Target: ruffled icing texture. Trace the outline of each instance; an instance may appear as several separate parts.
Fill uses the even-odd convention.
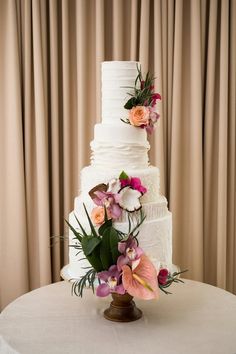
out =
[[[91,165],[110,169],[117,168],[122,170],[128,167],[134,169],[140,169],[149,167],[148,151],[150,147],[148,142],[145,144],[141,145],[134,143],[129,143],[125,144],[121,143],[103,142],[95,141],[95,140],[91,142],[92,155],[91,153]]]

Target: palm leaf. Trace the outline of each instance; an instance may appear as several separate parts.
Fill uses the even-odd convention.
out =
[[[80,243],[82,239],[82,238],[79,232],[77,232],[75,228],[66,220],[65,221],[75,236],[79,241]]]
[[[85,236],[87,237],[83,237],[81,242],[84,253],[86,257],[91,254],[94,250],[99,244],[101,241],[101,239],[97,237],[91,236]]]
[[[110,229],[112,228],[107,228],[106,230],[105,228],[100,246],[100,258],[104,269],[107,270],[113,263],[112,255],[110,247]]]
[[[77,217],[75,213],[74,214],[75,218],[80,227],[81,230],[84,236],[87,236],[87,234],[85,230],[80,222]]]
[[[83,295],[83,291],[86,286],[91,287],[93,290],[94,292],[94,284],[96,276],[96,272],[94,269],[90,269],[87,273],[78,280],[74,281],[72,285],[72,296],[73,294],[80,297],[84,296]]]
[[[117,262],[118,257],[120,256],[120,252],[118,250],[118,242],[120,241],[119,236],[117,230],[112,227],[110,231],[110,248],[112,256],[113,262],[113,264],[116,264]]]
[[[102,236],[106,229],[112,226],[112,219],[108,219],[110,220],[105,221],[105,223],[104,223],[99,227],[98,231],[99,235],[100,235]]]
[[[103,271],[104,269],[103,265],[100,258],[100,246],[98,245],[93,251],[90,255],[87,256],[87,259],[88,261],[97,272]]]
[[[98,237],[97,233],[91,220],[86,207],[84,203],[83,204],[87,217],[87,219],[88,219],[91,230],[91,233],[96,237]]]

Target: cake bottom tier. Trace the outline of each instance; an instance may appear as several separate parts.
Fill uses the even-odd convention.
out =
[[[172,268],[172,214],[169,211],[165,216],[154,220],[144,221],[140,228],[140,232],[138,238],[140,246],[150,258],[157,268],[159,267],[160,263],[168,268]],[[69,247],[69,264],[67,268],[67,274],[70,279],[77,279],[84,275],[87,271],[87,269],[90,265],[83,253],[77,254],[79,252],[73,247]],[[128,227],[128,223],[114,223],[114,227],[126,233]],[[71,212],[69,218],[69,223],[76,229],[78,229],[78,225],[73,212]],[[71,229],[69,232],[69,246],[75,245],[78,241],[75,240]],[[86,219],[84,220],[80,220],[85,229],[90,229]]]

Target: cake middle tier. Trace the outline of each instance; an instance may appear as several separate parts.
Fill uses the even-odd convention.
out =
[[[147,187],[147,192],[143,195],[141,199],[141,203],[156,202],[160,199],[160,184],[159,169],[153,166],[149,166],[143,169],[134,169],[127,165],[123,165],[122,169],[120,168],[112,168],[112,166],[109,168],[104,168],[97,166],[90,165],[82,169],[81,174],[81,197],[85,204],[91,200],[89,195],[89,191],[97,185],[101,183],[107,183],[113,179],[119,177],[119,176],[123,169],[129,177],[139,177],[141,181],[143,186]]]
[[[134,169],[146,168],[149,164],[148,151],[150,148],[149,142],[147,140],[147,135],[145,130],[128,125],[121,122],[122,123],[110,124],[96,124],[94,130],[94,139],[91,143],[91,148],[92,152],[91,157],[91,165],[107,168],[123,168],[124,165]]]

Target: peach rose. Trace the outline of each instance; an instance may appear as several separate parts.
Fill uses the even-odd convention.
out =
[[[102,225],[100,224],[104,223],[105,217],[105,213],[104,208],[103,206],[99,206],[94,208],[93,209],[91,213],[91,218],[94,224],[97,225]],[[107,214],[108,218],[110,218],[110,214],[109,210],[107,210]]]
[[[149,121],[149,115],[150,113],[148,108],[144,106],[134,106],[129,112],[129,120],[131,124],[131,125],[136,126],[147,125]]]

